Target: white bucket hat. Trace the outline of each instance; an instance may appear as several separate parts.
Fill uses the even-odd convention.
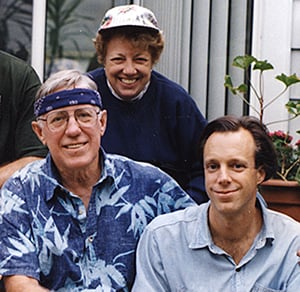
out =
[[[108,29],[125,26],[135,26],[147,28],[155,30],[159,32],[160,30],[158,26],[156,18],[152,11],[146,8],[136,5],[123,5],[121,6],[117,6],[107,11],[99,27],[98,32]]]

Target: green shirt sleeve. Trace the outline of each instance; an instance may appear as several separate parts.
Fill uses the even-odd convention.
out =
[[[0,77],[1,81],[0,88],[0,164],[12,161],[27,156],[35,156],[44,157],[47,153],[47,149],[38,139],[31,127],[31,123],[34,118],[33,106],[36,93],[41,83],[36,73],[33,68],[23,61],[17,58],[0,51]]]

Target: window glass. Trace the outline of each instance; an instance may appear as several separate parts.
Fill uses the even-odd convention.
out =
[[[94,44],[92,40],[95,36],[101,20],[104,15],[105,11],[113,6],[113,1],[85,0],[67,0],[63,1],[49,0],[47,2],[46,44],[45,77],[46,79],[50,74],[63,69],[78,69],[84,72],[98,65],[96,60]]]
[[[33,0],[0,0],[0,49],[7,52],[19,57],[24,60],[30,63],[31,57],[31,49],[32,27],[32,8]]]

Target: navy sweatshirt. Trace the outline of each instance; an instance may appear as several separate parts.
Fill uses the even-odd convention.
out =
[[[203,168],[197,159],[197,149],[200,136],[207,122],[199,110],[196,104],[189,94],[179,85],[160,74],[152,70],[151,81],[149,86],[143,97],[139,100],[132,102],[122,101],[113,96],[109,88],[108,89],[104,68],[99,68],[87,73],[97,83],[98,89],[101,95],[104,109],[108,111],[108,119],[107,128],[101,143],[106,152],[124,155],[134,160],[148,162],[159,167],[173,177],[192,198],[199,204],[208,200],[204,187]]]

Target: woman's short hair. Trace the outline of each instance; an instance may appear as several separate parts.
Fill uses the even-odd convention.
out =
[[[164,47],[164,39],[162,33],[150,29],[139,27],[115,27],[117,28],[108,29],[97,33],[96,37],[93,41],[96,49],[98,62],[103,65],[105,64],[105,60],[107,52],[107,47],[108,43],[111,39],[115,37],[119,37],[128,40],[134,47],[139,48],[145,50],[149,52],[151,56],[153,65],[157,63]]]

